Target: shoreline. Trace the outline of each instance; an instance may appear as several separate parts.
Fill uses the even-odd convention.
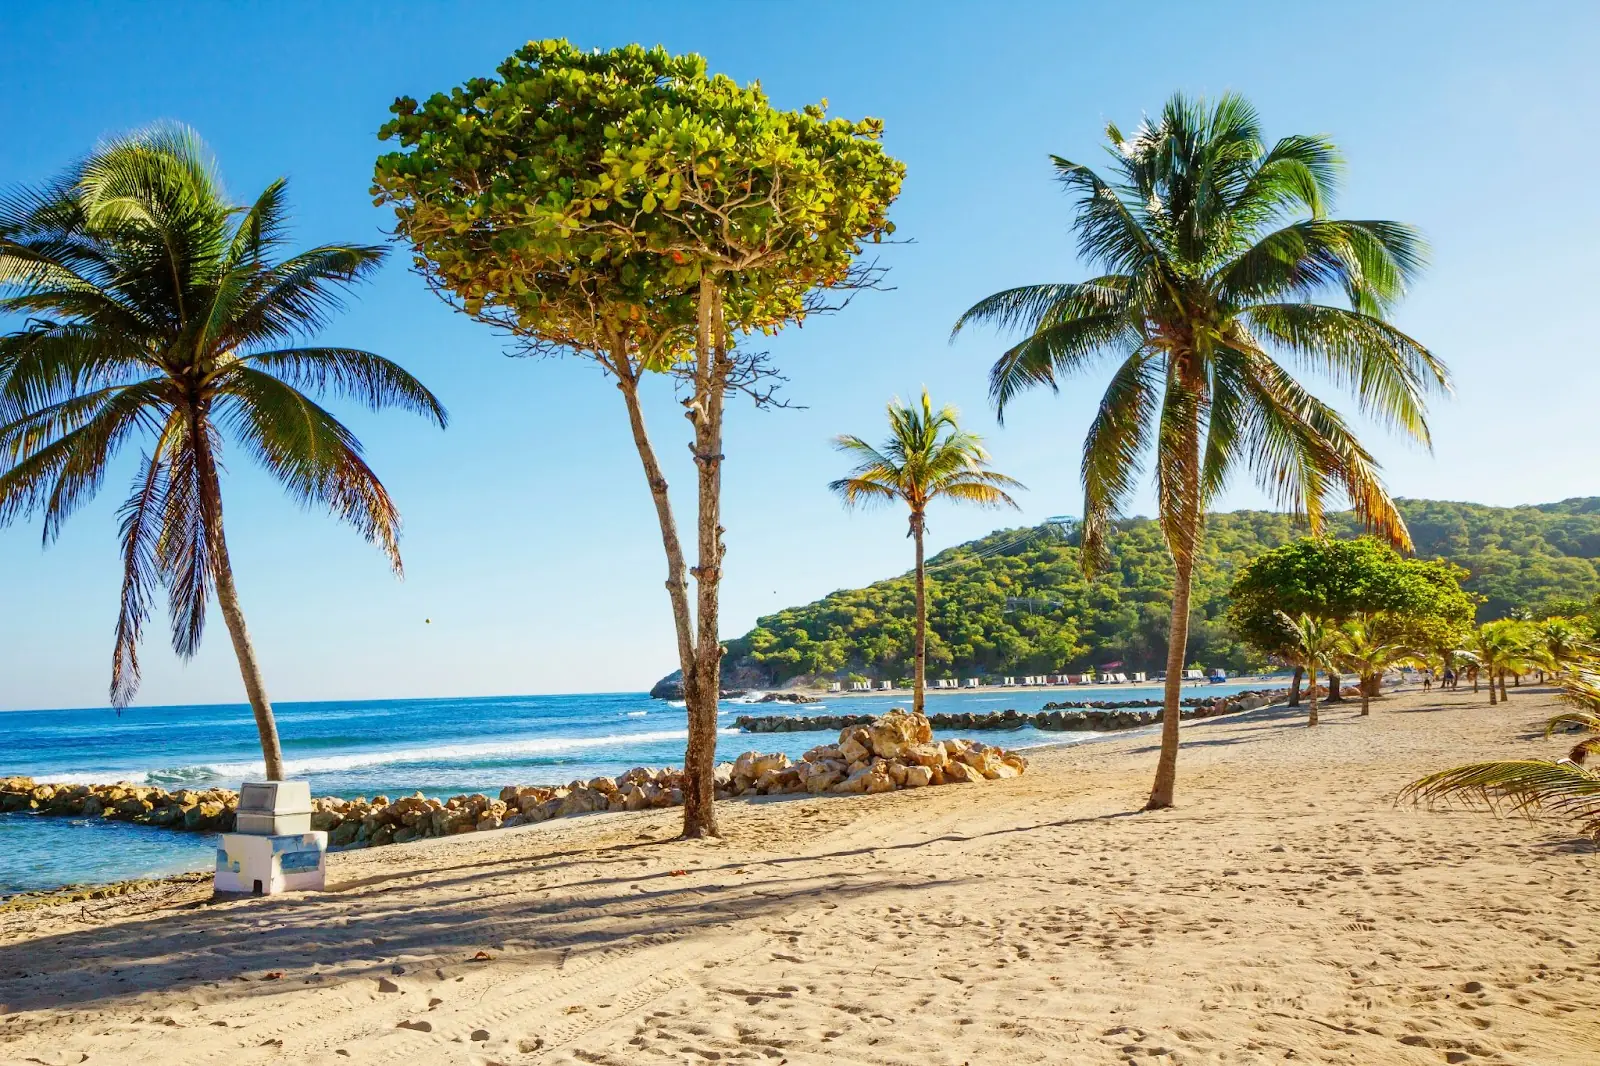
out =
[[[1377,699],[1368,719],[1351,703],[1325,710],[1316,730],[1285,706],[1184,723],[1177,809],[1139,815],[1155,761],[1153,730],[1104,736],[1091,749],[1034,748],[1026,775],[983,785],[856,796],[765,797],[719,805],[720,840],[677,841],[677,810],[624,812],[330,856],[329,891],[217,904],[194,898],[207,888],[169,881],[108,899],[0,910],[0,1061],[208,1061],[459,1065],[785,1059],[795,1066],[848,1062],[1080,1064],[1346,1062],[1578,1066],[1600,1053],[1590,1021],[1600,974],[1600,851],[1563,820],[1395,807],[1395,792],[1422,773],[1478,758],[1559,756],[1566,745],[1533,727],[1559,704],[1527,686],[1494,711],[1472,694],[1410,691]]]

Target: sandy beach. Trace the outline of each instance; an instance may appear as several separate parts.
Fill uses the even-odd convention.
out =
[[[1365,720],[1353,701],[1329,708],[1315,731],[1297,710],[1269,709],[1185,725],[1178,810],[1138,815],[1155,756],[1150,732],[1036,754],[1028,774],[1014,780],[870,796],[724,804],[722,842],[676,843],[677,810],[596,816],[334,857],[330,892],[221,904],[204,903],[207,886],[178,884],[119,898],[0,913],[0,1063],[607,1064],[710,1062],[947,1064],[1120,1063],[1578,1064],[1600,1062],[1600,853],[1562,822],[1394,807],[1395,791],[1420,773],[1476,758],[1558,754],[1536,727],[1556,703],[1524,687],[1502,708],[1466,691],[1386,697]]]

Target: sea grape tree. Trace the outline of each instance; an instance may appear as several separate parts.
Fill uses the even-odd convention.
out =
[[[1459,586],[1465,571],[1445,561],[1405,558],[1388,545],[1369,537],[1345,540],[1323,537],[1308,537],[1263,553],[1238,571],[1229,593],[1228,624],[1240,638],[1265,653],[1288,661],[1297,640],[1285,619],[1306,617],[1334,627],[1355,620],[1383,634],[1385,642],[1410,648],[1420,656],[1446,654],[1458,647],[1471,628],[1476,600]],[[1372,678],[1363,676],[1364,691],[1372,695]]]
[[[593,360],[619,387],[655,506],[668,564],[667,588],[673,613],[689,723],[684,835],[716,833],[712,776],[721,657],[718,621],[724,543],[720,511],[723,411],[728,395],[743,390],[761,400],[762,361],[739,347],[739,338],[774,332],[830,305],[826,294],[862,284],[861,248],[894,231],[887,217],[905,169],[882,149],[880,121],[828,118],[823,104],[790,111],[774,107],[760,88],[708,73],[703,57],[634,46],[586,53],[562,39],[528,43],[498,67],[495,78],[476,78],[422,103],[401,97],[379,135],[399,145],[376,163],[375,202],[391,205],[419,272],[453,307],[515,335],[532,353],[573,353]],[[652,376],[674,381],[691,425],[697,480],[696,566],[688,568],[665,477],[642,414],[639,390]],[[692,605],[687,577],[696,578]]]

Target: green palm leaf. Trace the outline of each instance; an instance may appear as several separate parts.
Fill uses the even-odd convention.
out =
[[[293,347],[328,322],[352,285],[374,273],[384,257],[382,247],[333,243],[283,257],[288,217],[284,182],[273,182],[247,207],[226,197],[214,162],[192,129],[163,125],[107,144],[52,183],[0,195],[0,312],[23,317],[23,327],[0,338],[0,524],[42,512],[47,542],[71,513],[94,496],[119,450],[143,437],[147,448],[119,517],[123,580],[113,657],[111,699],[119,707],[133,699],[139,680],[138,646],[154,594],[165,589],[175,651],[187,657],[198,649],[211,596],[221,603],[261,732],[269,773],[282,773],[275,728],[238,604],[223,530],[219,459],[227,439],[273,474],[298,501],[328,509],[380,548],[399,572],[399,513],[349,430],[312,397],[326,394],[377,409],[399,407],[445,426],[447,415],[437,398],[396,363],[353,347]]]

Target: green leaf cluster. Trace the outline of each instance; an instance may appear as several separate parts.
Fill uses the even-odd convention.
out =
[[[1325,537],[1307,537],[1263,553],[1239,571],[1229,591],[1228,623],[1235,633],[1259,651],[1290,662],[1302,643],[1285,619],[1304,618],[1335,625],[1357,618],[1385,617],[1388,629],[1402,629],[1408,643],[1431,650],[1454,650],[1470,626],[1476,603],[1458,584],[1466,572],[1445,561],[1402,558],[1393,548],[1366,536],[1348,541]]]
[[[374,202],[394,206],[399,232],[416,247],[416,267],[467,312],[579,350],[613,350],[618,332],[660,345],[665,362],[690,347],[701,278],[715,273],[730,326],[743,332],[769,331],[805,317],[809,292],[843,283],[861,246],[894,231],[885,213],[900,189],[904,166],[882,151],[880,121],[829,118],[821,105],[788,111],[773,107],[759,85],[741,86],[726,76],[708,74],[704,58],[635,46],[584,52],[563,39],[531,42],[498,66],[496,78],[476,78],[424,102],[399,98],[379,136],[400,146],[376,162]]]

